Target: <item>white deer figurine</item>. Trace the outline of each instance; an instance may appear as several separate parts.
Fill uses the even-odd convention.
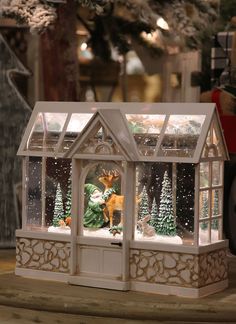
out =
[[[143,236],[150,237],[155,236],[156,233],[154,227],[153,227],[150,225],[146,223],[151,219],[151,216],[149,215],[147,215],[143,218],[141,219],[136,223],[140,226]]]

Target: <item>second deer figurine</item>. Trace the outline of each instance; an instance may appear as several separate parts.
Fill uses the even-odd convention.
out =
[[[101,174],[98,179],[105,187],[104,194],[105,205],[106,205],[104,209],[104,213],[108,213],[108,215],[110,223],[110,227],[114,226],[113,225],[113,219],[114,211],[121,211],[121,217],[119,225],[123,226],[123,214],[122,214],[124,206],[124,196],[115,194],[115,191],[113,187],[113,182],[117,180],[120,176],[120,175],[117,170],[108,171],[103,169]]]

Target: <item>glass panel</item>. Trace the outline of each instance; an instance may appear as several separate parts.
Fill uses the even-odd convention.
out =
[[[212,214],[213,216],[217,216],[221,215],[221,200],[222,202],[221,195],[221,190],[212,190]]]
[[[168,122],[164,137],[162,141],[160,149],[158,153],[159,155],[164,156],[193,157],[199,136],[201,132],[202,126],[205,119],[205,115],[171,115]]]
[[[213,218],[211,221],[211,240],[212,242],[217,241],[220,239],[220,227],[221,219],[219,218]]]
[[[45,195],[44,194],[45,203],[45,214],[44,218],[45,226],[48,227],[48,232],[66,234],[70,234],[71,214],[71,160],[67,159],[61,159],[47,158],[46,161]]]
[[[33,131],[29,141],[29,144],[27,145],[28,149],[40,151],[44,150],[49,151],[53,151],[55,148],[67,117],[67,113],[39,113],[36,119],[35,123],[33,127]]]
[[[84,202],[83,225],[83,236],[100,237],[104,237],[116,239],[122,239],[123,235],[123,215],[124,197],[122,194],[122,187],[121,176],[118,165],[113,162],[98,162],[97,164],[92,166],[86,176],[84,190],[85,195]]]
[[[181,164],[173,165],[170,163],[138,163],[136,167],[136,209],[135,213],[136,217],[134,233],[135,240],[179,244],[193,244],[194,210],[194,165],[190,164]]]
[[[199,200],[199,205],[200,219],[209,217],[209,192],[207,191],[200,191]]]
[[[34,125],[32,129],[33,130],[31,135],[28,141],[27,142],[26,149],[33,150],[42,150],[43,142],[44,131],[42,114],[40,113],[39,113],[35,121]]]
[[[71,212],[70,214],[71,204],[71,181],[70,177],[71,171],[71,161],[67,159],[61,159],[30,157],[28,166],[27,187],[28,196],[27,211],[27,229],[52,232],[57,233],[65,233],[70,234]]]
[[[200,163],[200,188],[209,187],[209,163],[207,162],[204,162]]]
[[[28,164],[26,180],[27,190],[27,200],[26,204],[27,208],[27,217],[26,221],[27,229],[34,229],[41,226],[42,222],[42,202],[41,197],[42,193],[41,188],[42,180],[41,176],[42,172],[42,158],[36,157],[29,157]]]
[[[93,114],[87,113],[80,113],[76,114],[72,114],[71,118],[66,131],[62,144],[60,148],[60,151],[64,152],[68,150],[75,140],[78,135],[82,131],[89,121],[92,118]]]
[[[222,156],[222,150],[221,146],[222,146],[221,142],[219,138],[219,128],[215,121],[211,127],[211,130],[209,131],[204,149],[202,157],[217,157]]]
[[[210,242],[209,233],[209,221],[203,221],[199,223],[199,243],[200,245],[209,243]]]
[[[222,162],[220,161],[213,161],[212,164],[212,184],[213,186],[222,185]]]
[[[139,153],[142,155],[149,156],[154,154],[155,149],[162,127],[165,119],[165,115],[156,115],[134,114],[126,114],[127,121],[130,129],[133,134],[136,143],[138,148]]]

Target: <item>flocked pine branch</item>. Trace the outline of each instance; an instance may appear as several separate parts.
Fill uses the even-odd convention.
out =
[[[202,33],[211,26],[217,17],[217,8],[214,0],[130,0],[74,0],[79,8],[86,7],[91,14],[91,18],[89,22],[92,26],[90,32],[92,32],[93,44],[101,42],[101,47],[105,48],[105,42],[107,48],[112,46],[117,48],[120,53],[124,53],[128,51],[130,47],[130,40],[134,39],[151,50],[156,50],[160,53],[162,48],[159,43],[149,42],[141,37],[141,32],[151,33],[158,29],[164,43],[176,45],[187,48],[194,49],[198,48],[201,42]],[[18,21],[27,23],[30,27],[32,31],[42,32],[54,23],[56,19],[56,9],[60,4],[61,0],[0,0],[0,14],[9,17],[16,18]],[[161,26],[157,26],[157,20],[161,17],[167,22],[169,29],[165,31]],[[99,51],[98,45],[96,45],[96,55],[100,56],[104,55],[104,50]],[[105,56],[109,56],[109,51],[106,51]],[[100,26],[102,27],[99,35]]]

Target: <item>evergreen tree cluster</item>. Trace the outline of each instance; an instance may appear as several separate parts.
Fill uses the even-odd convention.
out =
[[[153,200],[152,204],[151,211],[149,211],[148,195],[145,185],[142,191],[140,204],[139,208],[138,219],[141,219],[147,215],[151,215],[150,225],[154,227],[157,234],[161,235],[174,236],[176,235],[176,225],[174,217],[173,202],[172,203],[173,198],[172,193],[171,182],[166,171],[163,178],[162,185],[161,195],[160,199],[159,214],[158,209],[155,198]]]

